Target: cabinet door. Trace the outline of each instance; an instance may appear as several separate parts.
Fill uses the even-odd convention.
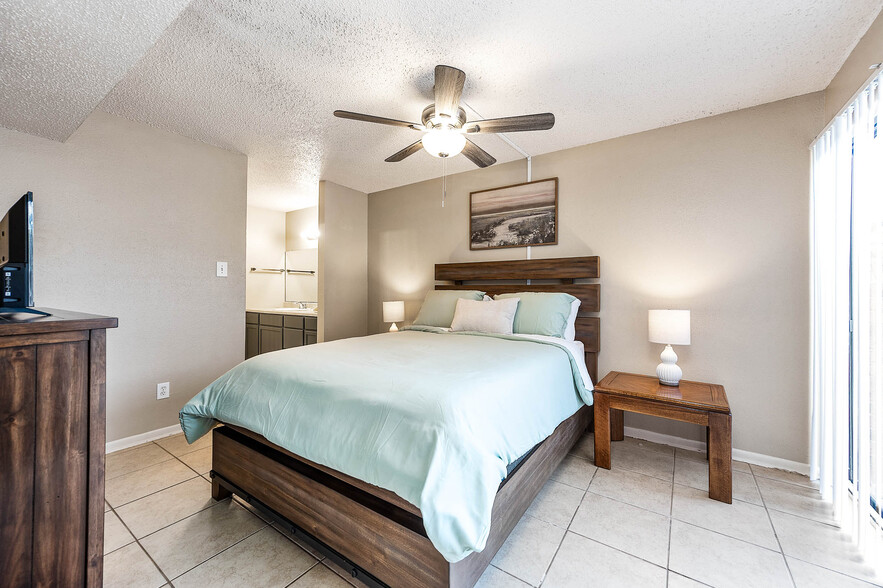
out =
[[[288,328],[284,328],[283,333],[283,348],[286,349],[301,346],[304,344],[304,332],[302,329]]]
[[[260,353],[260,344],[259,327],[255,324],[246,324],[246,339],[245,358],[248,359],[257,355]]]
[[[0,568],[2,572],[2,585],[17,588],[31,586],[34,459],[35,411],[35,346],[0,348],[0,436],[0,495],[3,499],[0,508]]]
[[[273,351],[281,350],[283,348],[282,333],[282,328],[262,326],[260,328],[260,348],[259,350],[261,354]]]
[[[36,418],[37,428],[35,450],[33,556],[33,585],[38,586],[80,586],[86,575],[86,533],[88,486],[88,457],[89,422],[88,415],[89,350],[87,341],[40,345],[37,350],[36,391]]]
[[[313,331],[305,331],[304,334],[305,341],[304,342],[305,345],[313,344],[317,343],[317,332]]]

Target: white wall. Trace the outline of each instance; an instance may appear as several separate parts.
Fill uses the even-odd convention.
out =
[[[368,299],[367,285],[368,235],[368,200],[366,194],[323,180],[319,185],[319,308],[318,335],[320,341],[328,341],[348,337],[367,335]]]
[[[724,384],[733,411],[734,447],[804,463],[809,459],[809,143],[823,124],[823,92],[749,109],[540,156],[533,157],[533,179],[559,177],[559,246],[533,247],[533,258],[591,255],[601,256],[601,332],[600,374],[615,370],[653,374],[662,348],[647,341],[647,309],[684,308],[692,310],[692,346],[677,348],[685,378]],[[382,332],[381,301],[405,299],[408,321],[414,318],[425,292],[432,288],[434,263],[525,258],[525,249],[468,250],[468,192],[526,181],[526,165],[520,161],[447,177],[447,207],[441,208],[441,181],[436,179],[369,195],[369,331]],[[704,441],[703,431],[695,426],[628,414],[627,425]]]
[[[305,239],[302,235],[302,233],[318,228],[318,206],[315,206],[306,208],[290,211],[285,214],[285,225],[286,229],[285,244],[286,251],[309,249],[318,247],[318,242]]]
[[[247,209],[246,285],[246,304],[248,308],[262,309],[282,307],[284,300],[284,275],[280,273],[252,273],[249,268],[284,268],[284,258],[286,234],[286,213],[278,211],[250,206]]]
[[[111,441],[178,423],[178,409],[203,387],[244,358],[246,157],[110,115],[95,111],[64,144],[0,128],[0,210],[4,211],[27,189],[35,193],[35,300],[38,305],[119,317],[119,328],[108,331],[107,366],[107,439]],[[171,399],[158,401],[154,397],[157,382],[171,382]],[[228,261],[229,278],[215,278],[216,261]]]

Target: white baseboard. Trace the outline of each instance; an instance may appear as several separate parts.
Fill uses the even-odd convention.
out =
[[[809,464],[802,463],[772,456],[736,449],[732,449],[732,455],[733,459],[756,465],[796,472],[805,475],[809,474]],[[705,451],[705,442],[669,435],[632,427],[624,427],[625,435],[653,442],[693,451]]]
[[[106,453],[110,453],[118,451],[159,439],[177,434],[182,432],[180,424],[170,426],[125,438],[106,443]]]

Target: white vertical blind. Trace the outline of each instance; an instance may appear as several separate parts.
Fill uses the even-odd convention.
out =
[[[881,539],[879,509],[883,496],[883,137],[879,136],[881,79],[878,74],[812,146],[812,449],[811,478],[818,479],[823,497],[833,501],[836,517],[864,548],[876,547]]]

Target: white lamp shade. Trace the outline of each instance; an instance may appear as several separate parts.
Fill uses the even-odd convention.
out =
[[[649,342],[671,345],[690,345],[691,341],[690,320],[690,310],[649,310],[648,314],[649,336]]]
[[[391,323],[404,321],[405,317],[405,309],[403,301],[383,301],[383,322]]]

